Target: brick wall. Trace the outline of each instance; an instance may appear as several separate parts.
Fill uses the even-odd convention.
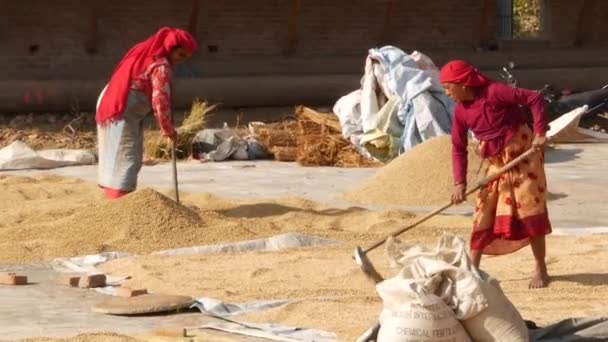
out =
[[[22,0],[24,1],[0,1],[0,12],[5,19],[0,24],[0,74],[2,79],[92,79],[106,77],[120,57],[132,44],[143,39],[163,25],[187,28],[192,2],[188,0],[127,0],[123,1],[111,0],[95,5],[90,2],[74,0]],[[286,0],[202,0],[197,34],[201,42],[201,51],[189,65],[198,74],[222,74],[254,72],[259,64],[267,72],[291,72],[283,54],[288,36],[287,32],[291,2]],[[334,0],[302,0],[298,20],[298,37],[295,54],[289,60],[345,56],[364,57],[366,50],[381,43],[386,2],[379,0]],[[396,1],[393,9],[391,34],[393,43],[405,49],[444,48],[470,48],[478,15],[477,0],[465,0],[456,2],[448,0],[434,0],[411,6],[410,1]],[[98,15],[97,54],[86,53],[85,44],[89,36],[92,11]],[[213,54],[207,50],[214,45],[218,50]],[[306,72],[314,73],[314,62],[312,68]]]
[[[481,17],[483,0],[440,0],[420,1],[394,0],[389,35],[383,36],[387,0],[302,0],[297,25],[298,32],[295,53],[288,57],[284,55],[287,39],[292,0],[201,0],[198,29],[196,33],[201,43],[201,52],[187,65],[196,76],[212,76],[263,74],[351,73],[360,71],[367,49],[387,41],[407,51],[418,50],[470,51],[482,37],[481,24],[491,36],[495,29],[495,18],[492,14],[492,7],[485,19]],[[0,0],[0,14],[4,18],[0,23],[0,80],[23,79],[105,79],[123,53],[135,43],[145,38],[161,26],[187,27],[192,4],[192,0],[111,0],[100,2],[69,0],[24,0],[20,1]],[[555,45],[571,45],[574,39],[576,27],[575,15],[582,1],[550,0],[551,38]],[[593,46],[607,44],[608,25],[604,25],[600,13],[608,13],[608,1],[599,0],[593,20],[594,33],[584,42]],[[90,36],[91,16],[94,12],[98,17],[96,53],[88,53],[84,47]],[[218,52],[209,52],[215,46]]]

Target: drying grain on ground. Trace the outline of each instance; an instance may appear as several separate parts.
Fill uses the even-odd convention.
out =
[[[371,211],[360,208],[335,209],[302,199],[288,199],[269,201],[230,201],[206,194],[184,194],[182,205],[152,189],[141,189],[118,200],[109,202],[101,198],[98,189],[92,184],[54,178],[42,178],[4,177],[0,182],[4,195],[0,203],[2,218],[0,222],[0,246],[3,250],[0,261],[9,262],[37,261],[110,251],[118,251],[136,253],[147,253],[164,249],[213,244],[264,238],[288,232],[296,232],[344,241],[370,241],[386,236],[389,232],[413,221],[415,215],[400,211]],[[468,223],[466,218],[441,217],[430,221],[409,236],[421,239],[438,236],[444,232],[464,231]]]
[[[284,299],[294,301],[286,306],[238,318],[245,321],[274,322],[296,326],[317,328],[335,332],[351,341],[378,317],[382,304],[375,292],[374,284],[367,279],[352,260],[353,245],[294,249],[272,252],[256,252],[173,257],[152,256],[115,260],[102,266],[103,270],[112,274],[131,275],[128,286],[145,285],[149,290],[164,293],[179,293],[216,298],[232,303],[260,300]],[[374,254],[375,259],[382,260],[382,253]],[[380,262],[380,270],[386,269]]]
[[[111,333],[97,333],[95,334],[81,334],[73,337],[67,338],[48,338],[44,337],[38,338],[34,338],[22,339],[14,342],[139,342],[143,341],[132,337]]]
[[[137,288],[146,288],[151,292],[216,298],[232,303],[260,300],[287,299],[290,303],[273,309],[241,316],[235,319],[252,322],[268,322],[333,331],[342,339],[353,340],[376,321],[382,306],[373,283],[366,279],[351,257],[355,245],[364,246],[417,219],[415,215],[401,211],[371,211],[356,207],[337,209],[304,199],[288,198],[269,201],[239,201],[223,199],[209,194],[182,194],[183,205],[151,189],[142,189],[111,203],[102,199],[99,190],[94,184],[52,176],[26,177],[0,176],[0,189],[4,195],[0,198],[0,234],[1,262],[26,262],[115,250],[140,253],[140,256],[114,260],[99,267],[113,275],[130,276],[125,285]],[[604,263],[587,261],[607,259],[608,234],[588,237],[548,236],[548,265],[553,278],[549,288],[536,290],[532,298],[526,286],[533,261],[529,247],[509,256],[483,258],[482,267],[500,281],[505,292],[526,318],[545,324],[572,316],[602,316],[608,304],[608,281],[604,275]],[[185,256],[144,255],[155,250],[264,238],[288,232],[297,232],[336,240],[335,245],[279,250]],[[470,227],[470,217],[438,216],[400,236],[403,241],[433,246],[442,234],[447,233],[467,238]],[[379,248],[368,255],[384,277],[393,276],[397,270],[389,268],[383,249]],[[87,341],[107,341],[83,334]],[[127,337],[116,336],[117,341],[133,341]]]
[[[340,246],[304,248],[271,252],[256,252],[187,256],[149,256],[115,260],[102,266],[103,270],[112,274],[131,277],[126,283],[133,287],[146,286],[151,291],[218,298],[230,303],[258,300],[289,299],[291,303],[271,310],[239,316],[238,320],[263,323],[272,322],[296,326],[321,329],[335,332],[344,340],[353,340],[369,327],[378,317],[382,304],[372,284],[351,259],[354,242]],[[532,266],[533,260],[529,247],[509,256],[484,258],[482,267],[501,282],[502,288],[524,317],[545,325],[568,317],[603,316],[608,305],[608,283],[600,262],[589,266],[588,259],[604,260],[608,255],[604,247],[608,241],[608,234],[589,237],[550,236],[547,241],[550,247],[548,262],[553,278],[550,288],[535,290],[533,297],[527,287],[529,276],[527,272]],[[392,276],[398,271],[390,268],[381,248],[369,254],[370,258],[384,278]],[[425,245],[434,245],[438,239],[426,239]],[[402,236],[403,240],[416,241],[407,233]],[[571,293],[578,293],[575,299]]]
[[[450,198],[453,188],[451,155],[452,147],[450,135],[433,138],[415,147],[415,148],[400,156],[381,168],[371,177],[355,187],[345,195],[345,199],[358,203],[381,205],[399,205],[420,206],[445,204]],[[483,172],[480,168],[481,160],[478,154],[476,145],[470,144],[468,156],[468,183],[470,187],[474,186],[478,178],[483,176]]]

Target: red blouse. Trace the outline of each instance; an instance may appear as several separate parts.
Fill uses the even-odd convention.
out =
[[[485,142],[481,152],[482,158],[487,158],[498,154],[510,140],[519,126],[527,123],[527,116],[520,106],[526,106],[531,109],[533,116],[533,131],[535,135],[544,136],[547,129],[547,116],[541,94],[533,91],[519,88],[514,88],[498,82],[493,82],[486,86],[479,88],[474,100],[456,104],[452,129],[452,163],[454,184],[466,183],[468,131],[470,129],[478,140]]]
[[[131,84],[131,89],[141,91],[148,95],[151,100],[153,110],[159,126],[166,137],[173,133],[173,126],[171,122],[171,91],[172,69],[166,58],[161,58],[148,66],[144,73],[132,79]]]

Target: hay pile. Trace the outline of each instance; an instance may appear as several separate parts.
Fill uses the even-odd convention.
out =
[[[329,113],[320,113],[303,106],[296,107],[296,116],[298,123],[298,140],[297,161],[300,165],[307,166],[326,166],[349,167],[367,167],[378,166],[381,164],[367,159],[358,152],[355,147],[342,136],[340,123],[336,115]]]
[[[358,203],[372,204],[422,206],[429,205],[441,205],[449,201],[453,188],[451,153],[452,148],[450,135],[446,135],[431,139],[417,146],[409,152],[398,157],[382,168],[370,178],[346,194],[345,199]],[[467,183],[473,187],[478,178],[483,175],[483,170],[480,171],[481,160],[477,151],[476,145],[469,144],[468,178]]]
[[[282,161],[297,161],[300,165],[307,166],[367,167],[380,166],[380,163],[370,160],[361,155],[354,146],[341,135],[341,126],[337,117],[332,113],[320,113],[304,106],[296,106],[295,111],[295,120],[285,120],[280,122],[260,125],[250,125],[252,134],[256,137],[264,148],[273,155],[275,160]]]
[[[279,122],[252,126],[252,132],[258,139],[261,144],[267,151],[273,155],[275,160],[290,162],[296,160],[297,154],[297,134],[297,122],[294,120],[285,120]]]
[[[177,139],[176,140],[176,156],[179,158],[188,158],[192,153],[192,141],[195,136],[200,130],[204,129],[210,112],[217,106],[210,105],[205,101],[198,100],[193,103],[190,111],[187,115],[180,127],[176,128]],[[145,136],[144,152],[146,157],[154,159],[171,159],[171,151],[167,139],[162,135],[160,131],[154,131]]]

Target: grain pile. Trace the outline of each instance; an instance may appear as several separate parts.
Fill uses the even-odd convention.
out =
[[[449,201],[453,188],[451,154],[452,148],[450,136],[446,135],[434,138],[418,145],[413,149],[390,162],[371,177],[345,195],[345,199],[358,203],[392,205],[405,205],[414,206],[437,205],[443,204]],[[469,187],[474,186],[479,176],[483,176],[483,170],[480,171],[481,160],[479,156],[475,145],[469,144],[468,181]]]
[[[380,164],[366,158],[359,153],[352,144],[343,137],[341,132],[341,128],[338,117],[332,113],[320,113],[303,106],[296,107],[296,117],[298,121],[298,141],[297,160],[300,165],[307,166],[326,166],[349,167],[366,167],[379,166]]]
[[[334,209],[309,201],[298,199],[287,199],[268,201],[231,201],[204,194],[182,194],[183,206],[151,189],[141,189],[118,200],[109,202],[102,198],[100,190],[92,184],[58,178],[37,179],[11,176],[0,179],[0,188],[3,192],[0,203],[0,262],[22,262],[47,260],[57,257],[66,257],[110,251],[145,253],[165,249],[257,239],[290,232],[297,232],[345,241],[366,241],[375,240],[402,225],[415,219],[411,213],[396,211],[370,211],[359,208]],[[438,218],[424,227],[425,231],[412,232],[412,238],[437,236],[450,227],[467,230],[468,219]]]
[[[10,259],[42,259],[60,256],[70,256],[114,250],[140,253],[166,247],[174,247],[193,244],[203,239],[204,226],[198,211],[181,205],[151,189],[143,189],[115,201],[96,200],[80,206],[63,217],[57,217],[53,220],[45,220],[39,214],[37,220],[10,226],[0,232],[4,244],[8,245],[2,257]]]

